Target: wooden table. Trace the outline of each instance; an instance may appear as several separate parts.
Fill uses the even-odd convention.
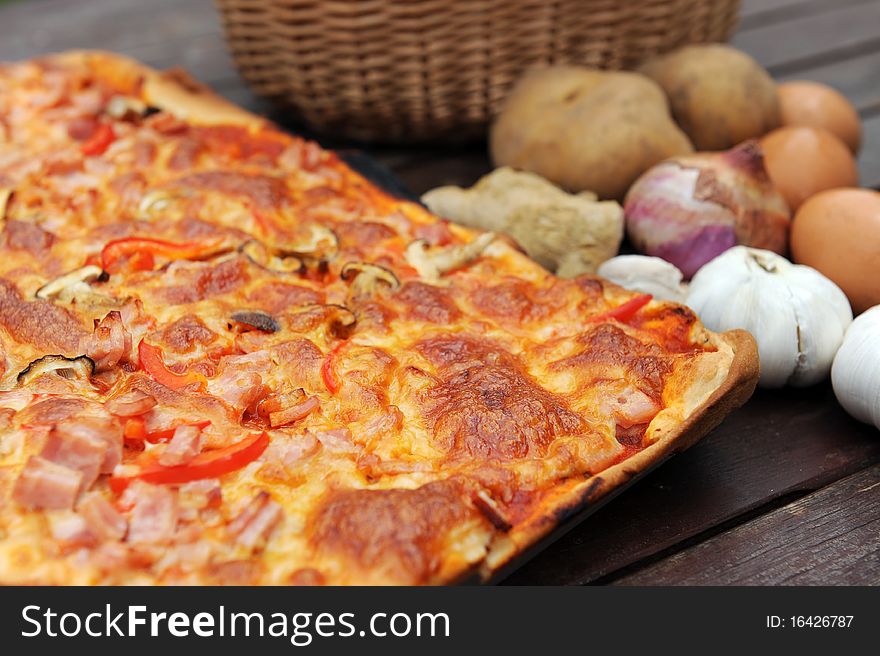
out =
[[[852,420],[837,406],[828,384],[808,389],[761,392],[696,446],[653,473],[576,528],[506,580],[518,584],[880,584],[880,432]],[[226,52],[212,2],[203,0],[0,0],[0,60],[17,59],[71,47],[99,47],[127,53],[157,67],[182,65],[236,103],[267,114],[272,110],[243,87]],[[880,0],[745,0],[739,29],[732,42],[752,55],[780,79],[812,79],[835,85],[855,103],[864,118],[865,144],[859,161],[863,185],[880,187]],[[469,184],[490,169],[484,144],[451,147],[367,148],[416,194],[446,183]],[[285,116],[270,115],[285,125]],[[335,148],[352,146],[330,142]]]

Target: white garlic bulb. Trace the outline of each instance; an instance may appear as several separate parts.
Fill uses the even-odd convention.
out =
[[[687,286],[682,282],[683,274],[676,266],[658,257],[639,255],[620,255],[607,260],[598,267],[597,274],[625,288],[653,295],[655,298],[684,303],[687,295]]]
[[[858,420],[880,428],[880,350],[877,337],[880,332],[880,306],[875,306],[857,317],[847,329],[843,342],[834,360],[831,377],[835,395],[840,403],[848,413]]]
[[[773,252],[741,246],[730,249],[701,268],[690,282],[687,303],[710,329],[718,331],[740,328],[750,331],[757,341],[761,368],[759,386],[771,388],[787,385],[806,386],[819,382],[828,375],[834,357],[852,320],[852,311],[846,296],[834,283],[812,268],[794,264]]]

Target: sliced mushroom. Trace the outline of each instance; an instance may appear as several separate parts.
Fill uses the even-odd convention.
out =
[[[0,188],[0,222],[4,221],[6,216],[6,212],[10,201],[13,194],[13,190],[8,188]]]
[[[469,243],[439,248],[433,248],[424,240],[416,240],[409,244],[405,253],[405,257],[408,263],[416,269],[422,278],[431,281],[435,281],[445,273],[461,267],[479,257],[482,253],[496,237],[495,233],[489,232],[481,234]]]
[[[339,242],[335,232],[320,224],[309,224],[307,235],[298,235],[295,240],[288,242],[275,244],[277,251],[284,255],[295,255],[309,262],[313,261],[317,262],[330,260],[338,251]]]
[[[354,296],[372,295],[383,285],[387,286],[392,292],[398,290],[400,286],[400,281],[392,271],[379,265],[363,262],[353,261],[343,265],[340,275],[343,280],[352,282],[352,292]]]
[[[142,119],[160,111],[158,108],[150,106],[135,97],[117,95],[110,98],[105,107],[105,113],[112,118],[119,120],[134,121]]]
[[[329,304],[324,306],[328,311],[328,325],[330,326],[331,332],[338,336],[345,336],[355,324],[357,320],[355,314],[348,308],[342,305],[333,304]]]
[[[307,304],[299,307],[295,313],[288,315],[290,327],[294,332],[309,332],[323,329],[328,331],[334,337],[343,338],[349,335],[357,320],[355,314],[348,308],[342,305],[332,304]]]
[[[138,206],[138,218],[147,221],[153,221],[159,218],[167,215],[169,210],[175,202],[180,200],[186,196],[178,192],[174,192],[164,189],[153,189],[144,194]]]
[[[274,333],[280,330],[280,326],[276,320],[268,314],[260,311],[239,311],[231,314],[231,319],[235,322],[247,325],[264,332]]]
[[[278,256],[273,254],[258,240],[253,239],[245,242],[238,250],[249,259],[254,264],[268,270],[279,273],[299,273],[304,267],[303,261],[299,258],[294,256]]]
[[[102,281],[107,279],[107,275],[98,265],[88,265],[69,272],[47,283],[38,289],[35,294],[38,299],[51,299],[62,295],[69,296],[77,291],[92,293],[88,283],[96,281]]]
[[[27,385],[35,379],[43,375],[55,373],[66,379],[88,382],[94,372],[95,364],[93,360],[87,356],[79,356],[75,358],[70,358],[60,355],[47,355],[32,362],[18,374],[17,381],[19,385]]]

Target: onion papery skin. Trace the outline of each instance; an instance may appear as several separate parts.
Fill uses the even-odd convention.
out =
[[[785,254],[787,247],[790,213],[782,197],[773,187],[764,167],[763,156],[757,142],[749,141],[731,150],[720,153],[701,153],[667,160],[650,169],[637,180],[628,192],[624,206],[627,233],[632,244],[642,253],[663,258],[678,267],[688,279],[702,266],[735,245],[745,245]]]

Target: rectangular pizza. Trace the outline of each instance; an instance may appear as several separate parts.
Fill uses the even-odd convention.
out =
[[[457,227],[373,186],[332,154],[224,101],[179,71],[161,73],[114,54],[76,51],[0,66],[0,583],[18,584],[432,584],[491,579],[577,514],[656,462],[691,445],[752,394],[758,371],[755,343],[745,332],[712,333],[685,307],[628,291],[594,276],[559,279],[529,260],[508,237]]]

